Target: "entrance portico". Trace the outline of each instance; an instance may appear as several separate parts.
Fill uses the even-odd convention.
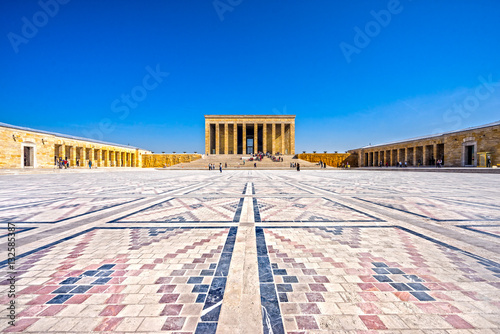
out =
[[[273,154],[279,153],[284,154],[295,154],[295,115],[205,115],[205,154],[253,154],[259,152],[269,152]]]

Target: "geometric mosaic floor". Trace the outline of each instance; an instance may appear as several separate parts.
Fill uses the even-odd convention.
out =
[[[2,332],[57,333],[117,332],[124,333],[378,333],[500,333],[500,177],[494,174],[476,174],[337,170],[279,171],[161,171],[141,170],[34,175],[0,176],[0,292]],[[7,260],[9,227],[15,228],[16,262],[11,268]],[[7,324],[10,301],[15,301],[15,327]],[[15,299],[8,295],[12,276],[15,280]]]

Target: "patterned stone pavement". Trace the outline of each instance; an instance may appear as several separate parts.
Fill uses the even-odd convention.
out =
[[[0,300],[2,304],[0,329],[4,332],[47,333],[128,332],[151,333],[340,333],[421,333],[431,334],[500,333],[500,177],[488,174],[424,173],[380,171],[224,171],[139,171],[72,174],[0,176]],[[10,268],[8,260],[8,229],[15,229],[15,263]],[[11,301],[15,302],[15,327],[8,324]],[[14,287],[15,298],[8,295]]]

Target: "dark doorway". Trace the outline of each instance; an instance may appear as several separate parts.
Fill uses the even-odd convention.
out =
[[[33,147],[25,146],[24,149],[24,167],[34,167],[34,164]]]
[[[474,164],[474,145],[468,145],[470,146],[466,146],[466,165],[473,166]]]

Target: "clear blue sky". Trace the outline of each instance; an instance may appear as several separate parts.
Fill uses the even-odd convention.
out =
[[[362,146],[472,126],[500,120],[500,0],[455,0],[347,1],[277,1],[261,0],[173,1],[45,0],[37,1],[3,0],[0,4],[1,122],[133,145],[159,152],[204,151],[204,114],[296,114],[296,151],[341,151]]]

